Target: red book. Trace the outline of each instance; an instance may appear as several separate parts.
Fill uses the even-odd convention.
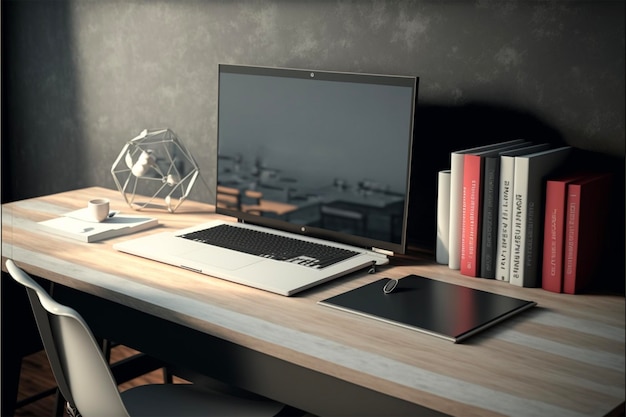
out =
[[[466,154],[464,157],[464,163],[462,205],[461,248],[461,252],[460,273],[467,276],[476,277],[479,271],[478,262],[479,257],[478,252],[480,241],[480,236],[478,232],[480,229],[481,195],[482,179],[482,159],[480,155],[472,154]]]
[[[566,231],[563,282],[563,292],[570,294],[580,293],[588,287],[593,279],[596,267],[601,257],[605,239],[609,209],[611,174],[600,174],[575,181],[568,185],[568,194],[566,212]]]
[[[546,182],[544,222],[543,256],[542,261],[542,288],[548,291],[560,293],[563,291],[563,260],[565,232],[567,193],[568,184],[575,180],[581,178],[581,174],[573,174],[571,175],[550,179]]]

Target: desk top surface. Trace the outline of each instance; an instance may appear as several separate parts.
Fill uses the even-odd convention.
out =
[[[115,251],[112,246],[115,242],[154,232],[179,229],[217,217],[212,206],[191,201],[184,202],[174,214],[149,209],[142,212],[159,218],[159,228],[95,243],[86,243],[52,235],[39,230],[36,223],[83,207],[89,198],[104,197],[111,199],[111,210],[133,213],[117,191],[94,187],[5,204],[2,208],[2,259],[11,258],[29,273],[120,303],[316,371],[451,415],[554,415],[565,416],[604,415],[625,401],[625,298],[620,296],[555,294],[536,288],[519,288],[504,282],[466,277],[428,259],[394,258],[390,265],[373,274],[359,272],[287,298]],[[319,305],[319,301],[385,277],[400,278],[411,273],[443,281],[538,302],[537,307],[458,344],[414,331]]]

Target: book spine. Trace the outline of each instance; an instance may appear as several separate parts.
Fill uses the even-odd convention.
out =
[[[605,251],[607,242],[605,238],[610,217],[611,185],[611,174],[602,173],[590,175],[583,179],[579,179],[568,186],[568,202],[567,219],[568,237],[566,253],[566,264],[563,279],[563,292],[570,294],[575,294],[585,290],[600,278],[598,270]]]
[[[545,193],[545,177],[551,173],[565,161],[571,149],[570,147],[561,147],[550,151],[522,156],[516,156],[514,182],[514,205],[515,209],[513,236],[513,253],[511,263],[510,282],[515,285],[527,287],[541,287],[540,262],[542,247],[542,230],[544,218],[543,213],[543,208]]]
[[[436,262],[440,264],[449,264],[449,233],[450,211],[450,185],[451,175],[450,170],[443,170],[438,173],[438,178],[437,211],[436,252]]]
[[[480,217],[481,203],[482,173],[482,164],[483,158],[477,155],[465,154],[464,166],[462,202],[461,252],[461,256],[460,273],[467,276],[478,277],[478,269]]]
[[[498,199],[498,223],[496,239],[496,252],[495,279],[503,281],[509,281],[511,250],[512,210],[512,202],[515,158],[507,156],[500,156],[500,173]]]
[[[565,227],[567,192],[567,181],[557,180],[548,180],[546,186],[546,203],[544,217],[544,229],[543,248],[542,271],[542,289],[549,291],[559,293],[563,292],[563,253],[565,234]]]
[[[464,162],[464,155],[452,152],[451,155],[451,167],[450,194],[449,239],[449,262],[448,264],[450,269],[460,269],[461,233],[462,211],[463,166]]]
[[[496,236],[497,226],[497,206],[499,183],[500,157],[487,157],[484,162],[482,212],[482,216],[481,223],[482,224],[480,242],[481,242],[480,255],[480,272],[479,277],[495,279]]]
[[[574,294],[576,289],[576,281],[575,283],[579,240],[578,237],[579,233],[580,195],[580,186],[575,184],[569,184],[567,194],[566,221],[564,266],[563,279],[563,292],[570,294]]]
[[[527,228],[528,210],[529,159],[516,159],[514,169],[514,180],[512,206],[513,213],[512,220],[512,238],[509,283],[519,286],[524,286],[524,276],[526,249],[526,242],[527,238],[526,233]]]

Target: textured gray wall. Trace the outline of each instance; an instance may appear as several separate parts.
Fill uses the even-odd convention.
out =
[[[3,199],[22,198],[90,185],[115,187],[109,170],[123,144],[145,128],[169,127],[192,150],[209,185],[214,182],[217,63],[232,63],[362,72],[416,75],[420,77],[419,105],[416,128],[416,171],[419,181],[428,182],[419,198],[428,221],[434,210],[434,172],[447,166],[447,152],[453,148],[492,140],[522,137],[537,141],[561,141],[623,160],[625,149],[625,126],[624,1],[616,1],[282,1],[38,1],[2,1]],[[213,202],[213,194],[200,183],[191,196]]]

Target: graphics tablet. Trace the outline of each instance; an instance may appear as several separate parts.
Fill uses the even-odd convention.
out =
[[[390,280],[385,278],[333,297],[320,301],[319,304],[339,309],[415,330],[458,343],[477,333],[536,305],[536,302],[519,299],[448,283],[416,275],[409,275],[398,280],[397,286],[388,294],[382,290]]]

